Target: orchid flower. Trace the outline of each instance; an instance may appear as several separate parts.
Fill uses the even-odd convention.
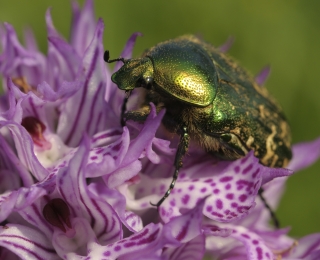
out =
[[[261,165],[252,152],[242,159],[230,162],[220,160],[191,146],[176,184],[170,195],[157,210],[149,202],[156,202],[161,198],[171,182],[173,170],[173,159],[177,149],[173,140],[167,140],[161,132],[161,121],[165,111],[156,112],[155,106],[151,103],[151,111],[145,123],[128,122],[123,128],[120,123],[121,107],[125,94],[111,82],[111,72],[103,60],[104,48],[102,42],[104,25],[102,20],[95,21],[92,0],[87,0],[82,10],[73,2],[73,16],[70,41],[65,40],[55,29],[49,9],[45,15],[48,35],[48,55],[40,53],[31,32],[26,33],[25,46],[21,45],[14,29],[10,24],[5,23],[0,31],[2,50],[0,57],[0,71],[3,81],[4,93],[0,98],[0,259],[7,259],[167,259],[222,259],[320,259],[320,234],[313,234],[298,240],[287,237],[288,228],[276,230],[268,225],[270,214],[257,196],[259,189],[263,186],[267,200],[274,209],[277,205],[287,176],[314,163],[320,156],[320,138],[310,143],[298,144],[293,147],[294,156],[287,169],[271,168]],[[134,33],[126,43],[121,57],[130,58],[135,41],[141,33]],[[267,76],[269,69],[265,69],[256,79],[261,83]],[[226,43],[221,50],[226,52],[230,43]],[[115,70],[122,66],[118,61]],[[133,93],[132,100],[138,93]]]

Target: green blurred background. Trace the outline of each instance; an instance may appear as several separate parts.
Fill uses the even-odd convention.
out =
[[[102,17],[105,22],[105,31],[104,38],[105,48],[110,50],[112,58],[118,57],[127,39],[133,32],[140,31],[145,35],[138,39],[134,53],[136,57],[145,49],[152,46],[161,41],[188,33],[200,34],[208,41],[217,46],[221,45],[231,35],[237,39],[229,52],[245,67],[254,74],[258,73],[262,67],[268,64],[272,65],[272,72],[266,86],[282,105],[291,123],[294,143],[312,140],[320,136],[320,85],[320,1],[290,0],[279,1],[271,0],[249,0],[245,1],[229,0],[197,1],[192,0],[150,1],[139,0],[117,1],[100,0],[95,2],[96,17]],[[320,161],[314,165],[290,178],[287,185],[287,190],[282,200],[277,213],[282,226],[292,226],[291,235],[300,236],[320,231]],[[51,6],[54,23],[56,27],[66,38],[69,34],[71,15],[71,6],[68,1],[62,0],[0,1],[0,21],[10,22],[16,29],[20,37],[24,28],[31,27],[34,31],[41,50],[45,53],[47,48],[44,15],[47,7]]]

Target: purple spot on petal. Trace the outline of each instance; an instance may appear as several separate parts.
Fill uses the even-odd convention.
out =
[[[270,255],[267,251],[265,254],[268,259],[270,259]]]
[[[238,166],[237,165],[234,169],[235,173],[239,173],[240,171],[240,167]]]
[[[148,206],[149,205],[145,202],[141,204],[142,209],[143,208]]]
[[[229,190],[231,188],[231,184],[227,184],[225,187],[226,190]]]
[[[180,188],[176,191],[179,193],[183,192],[182,191],[182,189]]]
[[[234,178],[230,176],[227,176],[222,178],[218,181],[223,182],[228,182],[232,180]]]
[[[110,251],[106,251],[106,253],[105,251],[103,255],[106,256],[110,256],[111,255]]]
[[[245,206],[239,206],[237,209],[237,210],[239,213],[243,213],[247,212],[250,208],[251,207]]]
[[[234,198],[234,194],[232,193],[228,193],[226,196],[227,199],[232,200]]]
[[[218,189],[214,189],[213,192],[215,194],[217,194],[221,191]]]
[[[246,234],[241,234],[241,236],[247,239],[251,239],[249,238],[251,237]]]
[[[231,203],[231,207],[233,208],[237,208],[238,206],[238,204],[234,202],[235,203]]]
[[[200,190],[202,193],[203,193],[207,191],[207,188],[205,187]]]
[[[262,250],[260,247],[257,247],[256,250],[257,254],[257,258],[258,260],[262,260],[263,259],[263,255]]]
[[[212,206],[207,206],[206,209],[209,213],[210,212],[212,211]]]
[[[91,160],[95,160],[99,157],[95,156],[91,156],[90,158]]]
[[[194,185],[191,185],[187,188],[191,191],[194,189]]]
[[[222,214],[215,212],[211,212],[211,215],[216,216],[221,218],[224,216]]]
[[[241,164],[243,164],[247,161],[249,157],[247,157],[249,156],[245,157],[242,159],[241,160]]]
[[[181,200],[183,204],[187,204],[190,198],[190,197],[187,193]]]
[[[253,240],[253,242],[252,240],[253,244],[257,245],[259,242],[258,240]]]
[[[216,201],[216,206],[218,209],[222,209],[223,207],[223,202],[219,199],[217,200]]]
[[[166,188],[164,184],[163,183],[160,187],[160,190],[162,193],[165,189]]]
[[[227,215],[231,214],[230,213],[230,210],[226,210],[223,212]]]
[[[121,246],[117,245],[119,246],[117,246],[113,249],[116,251],[120,251],[121,250]]]
[[[192,180],[192,182],[196,182],[200,180],[197,178],[196,178]]]
[[[253,167],[253,165],[251,164],[245,168],[242,173],[244,175],[248,173]]]
[[[209,185],[213,187],[216,186],[216,183],[214,182]]]
[[[260,169],[259,168],[252,174],[252,178],[256,178],[257,174],[259,173]]]
[[[212,179],[207,179],[203,182],[208,183],[209,183],[213,181]]]
[[[134,242],[127,242],[129,243],[125,243],[124,246],[124,247],[129,248],[127,247],[131,247],[137,244]]]
[[[180,175],[179,173],[179,179],[183,179],[186,175],[185,173],[181,173]]]
[[[247,195],[243,194],[239,196],[239,200],[242,202],[246,201],[247,197]]]
[[[170,202],[171,207],[172,206],[175,206],[176,205],[175,200],[176,199],[172,199]]]

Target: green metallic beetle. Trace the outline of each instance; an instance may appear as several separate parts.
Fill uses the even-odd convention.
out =
[[[140,59],[120,59],[109,60],[109,52],[105,53],[105,61],[112,62],[120,60],[125,63],[119,70],[112,75],[112,81],[122,90],[129,92],[134,89],[142,87],[144,91],[143,103],[139,109],[134,111],[127,111],[124,115],[126,120],[144,121],[150,112],[149,102],[154,103],[158,111],[166,107],[166,113],[163,119],[163,125],[171,132],[181,136],[175,160],[175,171],[171,185],[166,194],[155,206],[160,206],[173,188],[182,164],[182,159],[188,148],[190,138],[195,141],[208,152],[227,160],[233,160],[244,157],[251,149],[263,165],[271,167],[285,167],[288,163],[292,156],[290,130],[286,119],[279,105],[269,94],[266,89],[258,85],[250,75],[233,60],[211,45],[194,36],[184,36],[160,43],[145,52]]]

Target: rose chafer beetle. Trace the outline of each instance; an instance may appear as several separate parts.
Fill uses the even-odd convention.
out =
[[[172,181],[168,190],[161,200],[155,205],[159,207],[174,187],[183,158],[188,149],[190,138],[195,141],[208,152],[226,160],[234,160],[245,156],[250,150],[254,150],[254,154],[259,159],[261,164],[271,167],[285,167],[292,158],[290,129],[285,116],[277,103],[263,87],[258,85],[252,77],[232,59],[211,45],[194,36],[184,36],[160,43],[148,50],[138,59],[120,59],[109,60],[109,52],[105,51],[105,62],[123,61],[124,65],[112,75],[112,81],[122,90],[129,92],[136,88],[143,88],[143,102],[138,110],[128,111],[122,115],[127,120],[144,121],[150,112],[149,102],[154,102],[158,112],[165,107],[166,113],[163,119],[163,125],[171,132],[180,135],[180,139],[174,163],[175,169]]]

